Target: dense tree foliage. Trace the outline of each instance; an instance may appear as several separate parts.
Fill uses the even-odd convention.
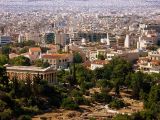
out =
[[[34,63],[36,67],[40,67],[45,68],[49,67],[51,65],[47,62],[45,62],[40,59],[37,59]]]
[[[82,63],[83,61],[83,59],[81,55],[79,55],[81,54],[77,52],[75,53],[74,54],[74,58],[73,58],[75,63]]]
[[[8,63],[8,57],[6,55],[0,54],[0,66],[2,66]]]
[[[12,45],[16,47],[21,47],[22,48],[26,46],[28,46],[32,47],[36,46],[36,45],[35,41],[30,40],[26,41],[20,43],[16,43]]]
[[[59,107],[61,104],[62,98],[61,94],[57,88],[51,85],[48,85],[47,82],[42,79],[40,75],[35,76],[34,80],[32,82],[30,79],[26,79],[26,81],[20,81],[16,79],[16,77],[11,81],[13,82],[9,82],[7,77],[6,76],[5,68],[0,67],[0,72],[1,70],[0,75],[0,119],[3,120],[8,120],[16,118],[21,120],[22,119],[31,119],[31,117],[30,116],[55,107]]]
[[[62,108],[72,110],[78,110],[80,109],[79,105],[91,105],[94,103],[108,104],[110,108],[116,109],[120,109],[126,105],[120,97],[121,90],[128,89],[131,91],[131,97],[134,99],[138,99],[144,102],[144,110],[140,112],[135,113],[130,116],[126,115],[118,115],[112,119],[119,120],[160,120],[160,87],[159,82],[160,74],[147,74],[140,72],[134,72],[132,68],[132,64],[120,58],[116,58],[111,60],[109,64],[105,65],[103,68],[99,68],[92,71],[86,68],[80,64],[75,64],[71,65],[69,71],[61,70],[57,72],[58,85],[50,85],[39,75],[35,76],[33,80],[30,80],[29,77],[24,81],[20,81],[16,79],[16,75],[10,82],[8,79],[5,68],[0,67],[0,119],[7,120],[16,118],[21,119],[30,119],[30,116],[52,109],[57,108]],[[10,62],[16,65],[25,65],[30,62],[21,56]],[[37,60],[37,64],[38,66],[42,64],[42,61]],[[93,92],[95,88],[100,88],[98,92]]]
[[[24,48],[20,49],[19,54],[25,53],[29,51],[29,48],[27,47],[22,47]]]
[[[30,59],[26,57],[22,56],[17,56],[19,57],[16,57],[10,60],[10,62],[12,65],[21,66],[30,66],[31,62],[30,64]]]
[[[125,105],[123,101],[118,99],[114,99],[109,103],[109,107],[115,109],[119,109],[124,107]]]
[[[5,55],[6,55],[10,54],[11,50],[11,47],[8,45],[4,45],[6,46],[3,46],[1,51],[3,51],[1,53]]]

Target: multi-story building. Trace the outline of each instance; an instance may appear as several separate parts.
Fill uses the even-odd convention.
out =
[[[55,44],[57,44],[63,46],[64,46],[68,43],[67,40],[69,41],[67,35],[62,31],[57,31],[55,34]]]
[[[41,52],[41,48],[39,47],[31,47],[33,48],[29,48],[29,54],[31,55],[40,56]]]
[[[9,36],[0,36],[0,45],[3,45],[7,44],[11,42],[11,37]]]
[[[97,59],[97,51],[95,50],[90,50],[89,53],[89,60],[92,61]]]
[[[29,48],[29,52],[21,54],[23,56],[27,57],[32,61],[36,60],[41,58],[41,48],[39,47],[31,47],[33,48]]]
[[[143,57],[139,58],[139,60],[137,62],[138,68],[136,69],[144,72],[151,73],[153,73],[151,72],[156,73],[160,73],[160,53],[157,51],[151,51],[153,52],[149,52],[147,57]]]
[[[65,69],[69,67],[69,65],[73,60],[73,55],[71,54],[46,54],[42,55],[42,60],[49,63],[50,64],[56,69]]]

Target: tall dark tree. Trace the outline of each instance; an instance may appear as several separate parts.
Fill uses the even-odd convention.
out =
[[[132,73],[131,82],[131,86],[133,91],[132,94],[134,98],[139,99],[139,94],[142,87],[143,86],[144,74],[140,72],[138,72],[133,74]]]
[[[15,97],[19,96],[19,86],[20,88],[19,83],[16,76],[12,79],[13,84],[14,96]]]
[[[0,84],[2,84],[5,89],[8,89],[9,87],[9,80],[7,76],[6,69],[4,67],[0,67]]]
[[[75,51],[73,55],[74,63],[82,63],[83,61],[83,59],[81,55],[79,54],[81,53],[76,52]]]
[[[26,85],[25,90],[26,97],[29,98],[31,96],[32,92],[32,86],[33,82],[30,78],[30,77],[29,73],[26,78],[25,85]]]

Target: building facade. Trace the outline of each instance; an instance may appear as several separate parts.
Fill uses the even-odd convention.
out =
[[[55,84],[57,81],[57,74],[56,70],[52,67],[44,68],[39,67],[27,66],[6,66],[7,75],[9,78],[9,80],[13,80],[15,77],[19,80],[24,80],[24,81],[29,78],[31,80],[35,79],[33,78],[37,76],[38,76],[38,75],[42,77],[42,79],[48,81],[49,84]]]
[[[9,36],[0,36],[0,45],[3,45],[7,44],[11,42],[11,37]]]

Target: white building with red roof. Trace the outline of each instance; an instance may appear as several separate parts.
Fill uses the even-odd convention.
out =
[[[64,69],[68,68],[68,66],[73,60],[73,55],[71,54],[45,54],[43,55],[42,56],[42,60],[46,62],[47,62],[53,66],[55,67],[53,68],[60,69]]]
[[[110,63],[108,61],[104,60],[96,60],[92,62],[91,63],[91,70],[95,70],[97,68],[102,68],[104,65]]]

